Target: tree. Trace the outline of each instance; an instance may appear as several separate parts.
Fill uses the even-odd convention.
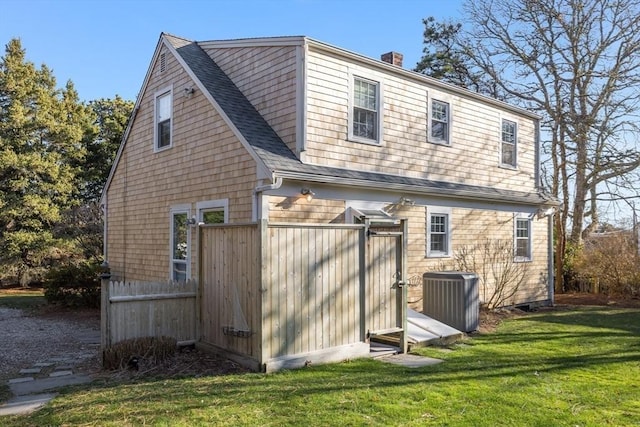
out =
[[[82,142],[86,152],[86,156],[78,165],[80,170],[77,176],[77,187],[79,191],[79,197],[78,204],[65,211],[61,222],[55,230],[56,236],[74,242],[79,260],[89,260],[94,263],[100,263],[103,246],[103,225],[102,211],[99,205],[101,194],[126,128],[129,117],[133,108],[133,102],[124,100],[118,96],[113,99],[103,99],[89,102],[88,107],[90,114],[91,126],[87,127]]]
[[[490,96],[500,98],[497,85],[493,81],[483,78],[483,74],[474,66],[467,52],[468,47],[462,44],[460,38],[463,24],[451,22],[436,22],[432,16],[422,20],[425,27],[423,56],[416,66],[414,71]]]
[[[599,221],[599,202],[626,200],[639,196],[637,182],[640,153],[637,144],[636,114],[638,107],[638,90],[640,79],[640,0],[475,0],[465,2],[465,20],[471,27],[456,38],[456,49],[465,52],[471,68],[482,73],[494,82],[507,99],[540,114],[544,148],[550,166],[546,165],[548,189],[564,204],[555,221],[556,243],[556,284],[559,291],[562,286],[562,261],[566,245],[580,247],[584,233],[597,226]]]
[[[82,199],[85,203],[98,201],[119,147],[134,105],[132,101],[124,100],[116,95],[115,99],[102,99],[89,102],[89,107],[93,115],[93,127],[86,134],[83,142],[87,153],[79,177]]]
[[[62,211],[74,206],[76,193],[74,183],[78,165],[84,157],[85,151],[81,141],[88,123],[85,109],[78,101],[77,94],[70,81],[63,89],[57,89],[55,79],[49,69],[43,64],[39,69],[25,59],[25,52],[18,39],[13,39],[6,46],[5,56],[0,59],[0,266],[14,268],[21,283],[25,284],[29,279],[28,274],[31,269],[39,265],[57,243],[51,228],[60,221]]]

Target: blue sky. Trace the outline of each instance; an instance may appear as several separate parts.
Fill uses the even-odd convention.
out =
[[[20,38],[28,60],[39,66],[44,63],[52,69],[60,87],[68,80],[73,81],[81,99],[87,101],[102,98],[112,98],[117,94],[126,99],[134,100],[140,88],[160,33],[165,32],[194,40],[209,40],[256,37],[305,35],[374,58],[379,58],[380,54],[393,50],[404,54],[404,68],[413,68],[421,56],[424,25],[422,19],[432,15],[439,20],[460,18],[463,0],[145,0],[0,0],[0,40],[4,57],[5,45],[13,38]]]

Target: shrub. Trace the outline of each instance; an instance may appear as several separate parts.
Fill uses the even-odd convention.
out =
[[[101,282],[99,277],[100,269],[100,265],[96,262],[92,263],[88,262],[83,262],[79,263],[70,263],[60,266],[51,268],[45,277],[44,284],[44,293],[45,297],[49,303],[60,304],[69,307],[74,307],[97,308],[100,306],[100,298]]]
[[[586,239],[582,250],[576,258],[574,265],[575,272],[579,279],[588,283],[592,292],[597,292],[628,297],[636,297],[640,295],[640,258],[637,253],[636,241],[632,232],[616,232],[599,235],[594,233]]]
[[[138,369],[138,364],[142,362],[146,362],[146,364],[157,364],[162,362],[168,358],[173,356],[177,347],[177,343],[176,339],[171,337],[162,336],[160,337],[146,337],[130,339],[119,342],[107,348],[103,352],[103,368],[110,370],[122,369],[127,368]]]
[[[453,270],[471,272],[478,274],[481,300],[486,308],[490,310],[513,304],[513,298],[527,278],[529,263],[516,262],[513,250],[513,242],[509,240],[491,239],[486,239],[474,245],[463,246],[454,252],[453,263]]]

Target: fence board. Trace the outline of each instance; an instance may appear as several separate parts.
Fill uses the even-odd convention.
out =
[[[193,342],[197,339],[196,332],[196,305],[197,283],[194,279],[186,282],[127,282],[109,281],[103,285],[103,314],[105,320],[102,324],[103,346],[109,346],[121,341],[134,338],[168,336],[173,337],[179,342]]]
[[[263,279],[265,292],[264,309],[265,358],[274,358],[295,354],[306,353],[354,343],[361,341],[360,322],[353,307],[358,305],[360,300],[360,240],[364,235],[361,227],[337,227],[333,225],[297,225],[271,224],[269,228],[264,257],[266,261]]]
[[[259,230],[257,224],[241,225],[226,225],[201,226],[200,237],[203,259],[200,269],[202,287],[201,302],[202,306],[201,333],[203,342],[235,353],[248,356],[256,360],[260,360],[260,322],[261,318],[259,268]]]

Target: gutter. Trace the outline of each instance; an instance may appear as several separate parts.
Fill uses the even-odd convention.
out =
[[[523,195],[522,197],[505,195],[485,193],[480,191],[453,189],[448,188],[444,189],[428,189],[423,186],[410,184],[394,183],[385,182],[379,184],[384,186],[384,189],[409,192],[431,196],[435,196],[462,199],[480,199],[486,202],[502,203],[507,202],[516,202],[524,205],[537,206],[556,206],[560,204],[552,200],[545,200],[541,197],[535,200],[528,199]],[[352,186],[372,188],[381,188],[373,186],[371,181],[354,178],[346,178],[312,174],[303,172],[287,171],[277,171],[278,178],[283,178],[313,182],[346,186]]]
[[[256,221],[259,219],[263,219],[261,213],[262,204],[261,201],[261,195],[266,191],[270,191],[279,189],[283,183],[283,178],[278,176],[274,176],[272,184],[263,185],[255,187],[253,192],[254,196],[254,209],[252,213],[253,218],[251,220]]]

